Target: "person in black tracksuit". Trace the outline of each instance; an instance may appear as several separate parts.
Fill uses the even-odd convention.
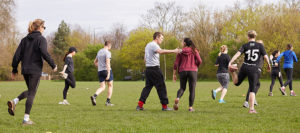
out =
[[[272,67],[271,76],[272,81],[270,87],[270,91],[268,95],[269,96],[273,96],[272,89],[273,91],[273,87],[275,83],[276,78],[278,78],[279,82],[280,82],[280,86],[283,87],[283,81],[280,69],[280,62],[277,63],[277,57],[279,56],[280,52],[277,50],[275,50],[272,54],[273,58],[270,57],[270,62]]]
[[[235,68],[232,64],[243,52],[245,54],[244,61],[244,62],[240,69],[238,76],[235,72],[231,73],[232,75],[233,83],[237,86],[239,86],[243,81],[246,77],[248,77],[249,87],[250,92],[249,97],[250,107],[249,113],[257,113],[254,108],[255,94],[256,93],[258,88],[256,87],[259,80],[259,74],[260,76],[259,67],[260,57],[263,56],[268,64],[268,70],[270,70],[270,65],[268,61],[268,57],[265,50],[263,45],[260,43],[255,42],[256,35],[257,35],[255,31],[252,30],[248,32],[248,38],[249,42],[243,45],[239,50],[233,57],[229,63],[228,67],[232,70],[236,70],[236,66]]]
[[[64,70],[59,73],[63,75],[62,76],[65,80],[65,86],[63,92],[63,100],[64,98],[63,102],[59,102],[59,104],[68,105],[70,105],[68,101],[67,100],[67,93],[69,89],[70,85],[73,89],[74,88],[76,87],[76,83],[75,78],[73,73],[74,71],[74,65],[72,57],[76,54],[77,51],[75,47],[70,47],[68,52],[65,56],[63,60],[65,63],[65,64],[63,69]]]
[[[18,97],[13,100],[7,102],[8,106],[8,111],[10,115],[15,115],[15,107],[17,103],[23,99],[27,98],[25,106],[25,113],[23,123],[25,125],[29,125],[34,124],[29,118],[29,116],[37,90],[38,87],[43,66],[43,60],[45,60],[51,67],[54,71],[58,70],[54,62],[51,57],[47,51],[47,40],[42,35],[43,31],[45,30],[44,21],[40,19],[36,19],[36,20],[30,23],[28,30],[29,34],[22,39],[14,55],[12,63],[13,70],[12,71],[12,78],[14,79],[18,72],[18,64],[22,61],[22,73],[27,85],[28,90],[21,93]]]

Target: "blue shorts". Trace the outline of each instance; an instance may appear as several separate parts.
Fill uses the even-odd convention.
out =
[[[108,82],[113,80],[113,74],[111,69],[110,71],[110,76],[108,80],[106,80],[107,75],[107,73],[108,75],[107,70],[102,70],[104,71],[98,71],[98,74],[99,82],[107,81]]]

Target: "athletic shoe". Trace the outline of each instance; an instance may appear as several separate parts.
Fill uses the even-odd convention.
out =
[[[91,98],[92,105],[95,106],[96,106],[96,100],[93,96],[89,97]]]
[[[30,120],[27,121],[23,120],[22,124],[25,125],[31,125],[36,124],[32,121]]]
[[[145,109],[143,107],[137,106],[136,109],[138,111],[143,111]]]
[[[223,100],[219,100],[219,103],[227,103]]]
[[[194,112],[195,110],[193,108],[191,109],[187,110],[190,112]]]
[[[14,102],[15,101],[8,101],[7,103],[8,107],[8,111],[10,115],[14,116],[15,115],[14,111],[15,113],[15,108],[16,106]]]
[[[61,75],[60,75],[63,79],[67,79],[68,75],[67,73],[61,73]]]
[[[258,104],[256,100],[254,102],[255,107],[256,106],[258,106]]]
[[[269,92],[268,96],[273,96],[273,93],[271,92]]]
[[[249,110],[249,113],[252,114],[257,114],[256,110],[254,108],[253,110]]]
[[[173,109],[168,107],[166,108],[162,108],[162,111],[172,111]]]
[[[211,91],[213,100],[215,100],[216,96],[216,92],[217,91],[213,90]]]
[[[176,98],[175,101],[175,105],[174,103],[173,108],[174,110],[178,110],[179,106],[178,108],[179,101],[180,100]]]
[[[278,89],[281,91],[282,95],[286,96],[285,89],[285,87],[282,87]]]
[[[115,105],[110,102],[106,102],[105,105],[108,106],[113,106]]]
[[[290,96],[297,96],[293,90],[291,93],[290,91]]]
[[[243,107],[248,108],[249,108],[249,104],[246,100],[243,105]]]
[[[237,64],[232,64],[229,68],[230,73],[231,72],[234,72],[238,70]]]

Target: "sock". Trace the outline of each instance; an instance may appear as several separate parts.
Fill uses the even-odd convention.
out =
[[[106,102],[110,103],[110,99],[108,97],[106,101]]]
[[[97,94],[94,94],[93,97],[96,98],[97,96]]]
[[[166,109],[167,107],[167,105],[166,104],[162,104],[162,108]]]
[[[15,105],[16,104],[20,101],[18,100],[20,99],[16,98],[13,100]]]
[[[24,121],[29,121],[29,116],[30,115],[26,114],[24,116]]]
[[[144,103],[145,102],[139,101],[138,104],[139,107],[142,108]]]

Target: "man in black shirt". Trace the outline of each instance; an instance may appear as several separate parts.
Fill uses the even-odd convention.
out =
[[[254,41],[257,35],[255,31],[251,29],[248,33],[248,38],[249,42],[243,45],[239,50],[233,57],[229,63],[228,67],[232,69],[234,69],[234,65],[233,67],[232,64],[243,52],[245,54],[244,61],[242,67],[241,66],[238,76],[234,71],[232,74],[232,78],[235,85],[238,86],[242,83],[245,78],[248,77],[249,87],[250,92],[249,96],[250,108],[249,113],[257,113],[254,108],[255,94],[256,90],[254,89],[259,89],[256,86],[259,80],[259,76],[260,74],[258,65],[259,65],[260,60],[259,60],[261,56],[263,56],[268,65],[268,70],[270,70],[270,65],[268,61],[268,57],[265,50],[263,45]]]

